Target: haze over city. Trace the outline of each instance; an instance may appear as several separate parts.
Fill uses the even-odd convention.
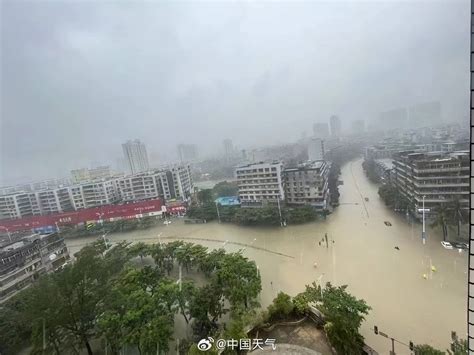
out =
[[[1,5],[2,47],[1,80],[1,160],[0,183],[6,184],[42,178],[67,176],[70,170],[96,162],[111,164],[122,155],[121,144],[128,139],[139,138],[147,144],[151,162],[156,163],[177,160],[176,144],[189,142],[197,145],[203,156],[214,154],[224,138],[231,138],[238,147],[258,146],[296,141],[305,131],[310,135],[313,122],[326,120],[333,114],[340,116],[344,130],[354,120],[372,120],[380,111],[425,101],[441,101],[444,121],[468,121],[468,78],[465,74],[469,68],[469,17],[467,1],[378,2],[236,3],[167,3],[57,2],[3,1]]]

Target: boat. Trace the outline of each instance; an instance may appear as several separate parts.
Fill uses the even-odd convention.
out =
[[[387,226],[392,226],[392,224],[388,221],[384,221],[384,224]]]

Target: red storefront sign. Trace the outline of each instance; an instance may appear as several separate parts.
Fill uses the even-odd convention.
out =
[[[156,215],[156,211],[161,213],[163,202],[159,199],[131,203],[118,205],[110,205],[70,212],[61,213],[44,216],[37,216],[11,220],[0,220],[0,230],[6,228],[11,232],[23,230],[27,230],[40,227],[49,226],[75,225],[89,221],[109,220],[111,219],[116,220],[125,218],[130,219],[137,218],[137,214],[145,216],[149,213]]]

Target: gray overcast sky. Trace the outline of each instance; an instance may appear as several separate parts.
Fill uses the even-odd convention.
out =
[[[198,144],[202,151],[218,151],[224,138],[231,138],[236,145],[243,146],[293,141],[309,130],[314,121],[325,120],[332,114],[337,113],[347,126],[352,120],[372,118],[378,111],[425,100],[440,99],[446,119],[468,119],[469,89],[469,1],[450,0],[443,2],[428,1],[316,2],[206,2],[20,1],[1,1],[1,177],[3,182],[67,175],[70,169],[87,166],[92,162],[111,162],[122,156],[120,143],[130,138],[138,138],[146,142],[151,159],[165,161],[176,156],[176,143],[189,142]]]

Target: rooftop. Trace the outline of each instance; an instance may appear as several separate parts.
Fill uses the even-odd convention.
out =
[[[322,168],[326,163],[324,160],[319,160],[315,161],[309,161],[298,165],[297,167],[293,168],[288,168],[283,171],[287,172],[295,171],[308,170],[317,170]]]

